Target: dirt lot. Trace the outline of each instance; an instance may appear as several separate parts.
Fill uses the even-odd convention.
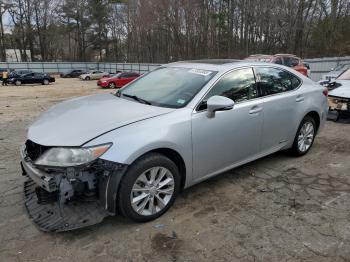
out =
[[[209,180],[183,192],[177,200],[174,207],[160,219],[149,223],[137,224],[120,217],[109,217],[101,224],[77,231],[64,233],[44,233],[39,231],[28,218],[23,205],[22,194],[22,186],[24,179],[20,174],[19,157],[19,147],[25,141],[26,127],[39,113],[47,109],[52,105],[70,97],[112,91],[98,89],[95,82],[82,82],[76,79],[59,79],[54,85],[45,86],[0,87],[0,261],[215,261],[350,261],[350,123],[340,123],[328,122],[325,128],[317,138],[311,152],[302,158],[294,158],[285,153],[281,152],[233,170]]]

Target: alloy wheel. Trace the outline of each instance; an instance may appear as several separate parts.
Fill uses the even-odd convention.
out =
[[[298,135],[298,149],[303,153],[307,151],[311,146],[314,139],[315,132],[314,125],[310,122],[305,122],[301,128]]]
[[[171,199],[174,193],[175,186],[174,177],[172,173],[165,167],[152,167],[141,174],[135,181],[131,191],[130,197],[131,205],[134,211],[140,215],[144,216],[148,216],[153,215],[159,212],[165,208]]]

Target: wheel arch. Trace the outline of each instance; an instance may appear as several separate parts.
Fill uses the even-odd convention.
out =
[[[304,117],[305,118],[306,116],[310,116],[311,117],[315,120],[316,126],[316,132],[319,129],[320,125],[320,121],[321,121],[319,113],[315,111],[311,111],[307,113]]]
[[[180,153],[175,150],[168,147],[160,147],[148,151],[142,154],[136,158],[133,162],[137,161],[140,158],[150,153],[157,153],[161,154],[165,156],[175,163],[176,166],[178,167],[181,178],[181,189],[182,189],[186,186],[187,172],[186,165],[184,160]]]
[[[124,165],[120,172],[112,173],[110,178],[111,182],[110,183],[115,185],[114,187],[110,187],[106,189],[106,199],[107,203],[106,208],[110,214],[115,215],[117,211],[118,193],[119,195],[121,181],[125,176],[128,170],[128,166],[132,164],[139,159],[150,153],[157,153],[161,154],[165,156],[175,163],[175,165],[179,168],[179,172],[181,177],[180,186],[180,190],[183,190],[186,184],[186,177],[187,175],[185,162],[182,156],[175,150],[170,148],[164,147],[160,147],[148,151],[140,155],[136,158],[128,165]]]

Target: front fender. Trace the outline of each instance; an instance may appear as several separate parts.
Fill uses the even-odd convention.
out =
[[[186,184],[192,180],[192,153],[191,130],[191,110],[184,108],[171,113],[148,119],[125,126],[105,134],[89,142],[84,146],[88,146],[112,142],[112,146],[105,154],[101,156],[101,159],[123,164],[130,165],[138,158],[148,152],[158,149],[170,149],[175,151],[181,156],[184,161],[186,169]]]

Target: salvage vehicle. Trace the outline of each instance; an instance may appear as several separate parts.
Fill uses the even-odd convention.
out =
[[[140,76],[141,75],[135,72],[123,72],[114,75],[110,77],[102,78],[97,82],[97,85],[103,88],[107,88],[105,87],[112,88],[120,88],[134,80]]]
[[[337,77],[335,81],[332,81],[328,84],[330,85],[332,90],[329,93],[328,99],[329,105],[330,114],[334,114],[335,118],[335,120],[337,120],[341,114],[350,114],[350,69],[349,69],[344,72],[338,77]]]
[[[35,73],[34,72],[30,73],[21,75],[15,75],[8,79],[8,83],[13,84],[14,84],[17,86],[19,86],[23,84],[29,84],[40,83],[44,85],[47,85],[53,82],[55,82],[55,78],[47,74],[43,73]]]
[[[62,78],[75,78],[80,76],[81,75],[86,73],[86,71],[81,69],[73,69],[75,70],[71,70],[65,73],[61,73],[60,76]]]
[[[95,80],[99,79],[103,77],[108,77],[109,75],[109,73],[100,71],[98,70],[94,70],[90,71],[86,73],[80,75],[79,78],[82,80]]]
[[[21,150],[21,162],[23,173],[27,179],[24,185],[25,205],[30,217],[40,229],[47,231],[66,231],[98,223],[106,216],[120,214],[138,222],[150,221],[164,214],[172,205],[181,190],[228,170],[281,150],[288,149],[297,157],[306,154],[312,146],[316,135],[324,125],[328,111],[327,90],[296,71],[280,65],[252,62],[198,60],[172,63],[162,66],[138,78],[113,94],[103,94],[74,98],[56,105],[43,114],[29,127],[26,141]]]
[[[345,71],[350,68],[350,64],[341,64],[335,67],[336,68],[331,68],[330,72],[326,73],[327,74],[322,75],[320,82],[329,81],[331,81],[335,79]]]
[[[265,55],[258,54],[256,55],[251,55],[243,60],[252,61],[256,61],[272,63],[284,65],[288,67],[290,67],[297,71],[306,76],[309,76],[309,68],[307,68],[306,63],[303,62],[302,59],[292,54],[285,54]]]

